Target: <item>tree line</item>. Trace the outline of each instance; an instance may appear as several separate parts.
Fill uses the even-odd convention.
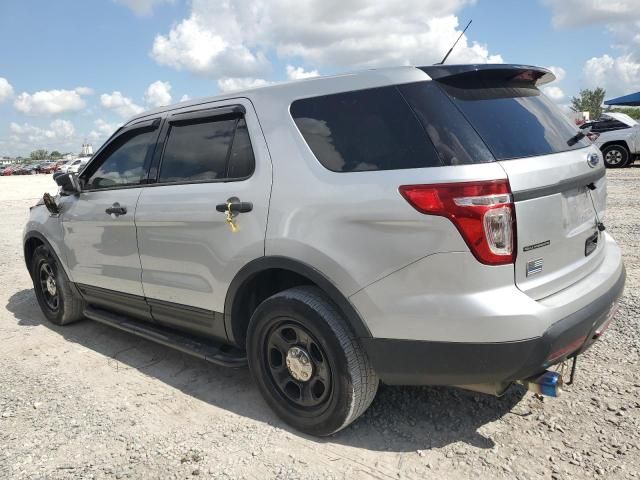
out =
[[[606,90],[602,88],[598,88],[594,89],[584,89],[580,90],[579,95],[571,98],[571,109],[576,112],[589,112],[589,119],[594,120],[600,118],[603,112],[603,104],[606,93]],[[640,108],[613,108],[609,107],[606,111],[624,113],[637,120],[640,120]]]

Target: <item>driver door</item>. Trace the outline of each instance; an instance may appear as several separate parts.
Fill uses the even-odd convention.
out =
[[[80,176],[81,191],[78,195],[66,197],[62,206],[62,223],[67,260],[71,277],[91,303],[122,311],[137,317],[150,318],[149,310],[144,298],[141,280],[141,269],[134,218],[138,199],[146,180],[148,167],[154,151],[161,121],[157,119],[139,123],[123,129],[101,149]]]

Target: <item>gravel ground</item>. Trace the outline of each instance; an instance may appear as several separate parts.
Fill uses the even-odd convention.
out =
[[[560,399],[542,399],[515,387],[500,399],[449,388],[382,387],[372,406],[360,420],[332,438],[317,439],[294,432],[275,417],[262,400],[247,371],[220,368],[91,321],[60,328],[46,322],[38,307],[22,257],[21,234],[30,206],[43,191],[55,189],[50,177],[0,177],[0,196],[3,218],[0,228],[0,466],[0,478],[194,478],[394,478],[634,478],[640,478],[640,330],[639,326],[640,238],[640,167],[609,172],[609,209],[605,224],[623,248],[628,275],[627,288],[615,323],[601,341],[580,359],[577,380]]]

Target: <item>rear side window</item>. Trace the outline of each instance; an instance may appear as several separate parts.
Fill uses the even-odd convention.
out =
[[[159,182],[189,182],[237,179],[249,176],[253,173],[255,162],[245,121],[243,118],[223,118],[189,123],[181,122],[170,127],[160,168]]]
[[[384,87],[297,100],[291,106],[292,117],[308,145],[320,163],[328,169],[337,172],[371,171],[428,167],[441,165],[438,155],[413,111],[395,87]]]

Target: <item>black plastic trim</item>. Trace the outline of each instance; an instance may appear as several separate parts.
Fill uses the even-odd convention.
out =
[[[146,302],[150,305],[152,318],[160,324],[197,335],[220,339],[226,341],[226,335],[224,323],[224,316],[222,313],[196,307],[179,304],[150,298],[146,298]]]
[[[261,272],[270,269],[278,269],[287,270],[307,278],[323,290],[338,307],[346,319],[354,334],[360,338],[371,338],[371,333],[352,304],[326,276],[313,267],[301,261],[281,256],[265,256],[254,260],[245,265],[236,275],[229,287],[226,295],[225,304],[224,320],[227,336],[231,343],[238,344],[233,334],[233,324],[232,315],[237,306],[236,302],[239,297],[245,283]]]
[[[172,125],[178,125],[184,123],[189,123],[207,120],[220,117],[240,117],[246,114],[246,110],[243,105],[237,104],[239,105],[234,105],[210,108],[206,109],[199,109],[171,114],[168,118],[168,123]]]
[[[534,73],[536,77],[527,82],[522,80],[523,83],[530,83],[537,86],[543,85],[552,82],[556,77],[550,70],[540,67],[527,65],[509,64],[468,64],[464,65],[438,65],[417,67],[426,73],[434,80],[439,81],[457,79],[465,77],[480,76],[488,76],[505,81],[512,81],[515,76],[525,72],[530,72]]]
[[[238,368],[246,366],[247,362],[245,353],[225,344],[208,341],[202,341],[156,325],[137,323],[127,318],[99,308],[88,307],[83,312],[86,317],[95,321],[117,328],[121,330],[194,356],[215,364],[227,367]]]
[[[497,384],[529,378],[543,371],[551,365],[559,363],[586,350],[596,340],[594,332],[606,320],[612,303],[622,295],[626,276],[624,267],[615,284],[605,293],[580,310],[556,322],[540,337],[512,342],[490,343],[465,343],[422,341],[398,339],[368,338],[361,340],[375,371],[385,383],[393,385],[448,385]],[[547,363],[548,356],[584,336],[588,339],[584,344]]]
[[[76,285],[82,296],[88,304],[103,308],[107,310],[118,312],[137,319],[149,322],[153,321],[151,314],[151,310],[144,297],[115,291],[99,287],[76,283]]]
[[[564,192],[565,191],[586,186],[603,178],[606,174],[604,168],[598,170],[556,183],[551,185],[513,192],[513,197],[515,202],[528,200],[542,197]]]

